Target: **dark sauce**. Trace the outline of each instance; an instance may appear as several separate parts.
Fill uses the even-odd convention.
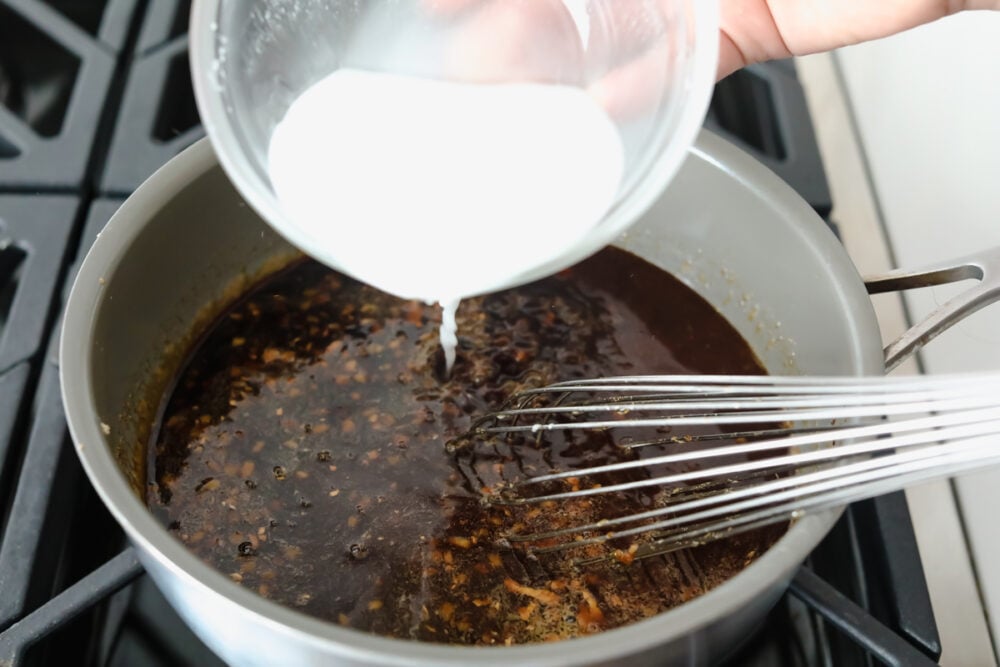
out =
[[[476,418],[498,408],[516,391],[562,380],[637,373],[764,373],[750,349],[733,328],[701,298],[670,275],[623,251],[609,248],[567,272],[521,288],[463,301],[458,313],[459,350],[452,376],[445,378],[437,331],[440,312],[419,302],[398,300],[311,261],[301,262],[262,283],[214,323],[183,368],[155,433],[149,473],[148,505],[172,533],[203,560],[263,596],[323,619],[383,635],[445,643],[510,644],[581,636],[653,615],[701,594],[736,574],[775,541],[784,528],[759,531],[628,564],[613,559],[579,568],[567,557],[530,559],[497,540],[518,527],[555,526],[655,503],[655,489],[611,506],[605,501],[514,509],[484,505],[483,493],[534,471],[592,465],[619,456],[605,433],[558,435],[541,448],[529,443],[466,443],[456,451],[445,444],[466,433]]]

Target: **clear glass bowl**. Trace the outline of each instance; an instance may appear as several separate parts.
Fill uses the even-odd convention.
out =
[[[551,83],[581,87],[601,105],[617,125],[625,150],[625,172],[615,202],[585,237],[570,240],[550,260],[496,288],[526,283],[570,266],[613,241],[650,206],[680,166],[703,121],[714,82],[718,53],[718,0],[195,0],[191,14],[190,48],[193,83],[202,120],[223,167],[249,204],[294,245],[334,268],[343,269],[323,247],[284,216],[268,177],[267,154],[272,133],[294,100],[310,86],[343,66],[454,81]]]

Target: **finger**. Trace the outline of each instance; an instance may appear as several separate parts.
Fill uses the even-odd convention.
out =
[[[717,81],[742,68],[748,64],[746,58],[729,35],[724,30],[720,32],[720,51],[716,79]]]
[[[605,74],[588,88],[591,94],[612,117],[619,121],[628,121],[654,113],[663,100],[664,93],[674,85],[670,80],[672,59],[679,58],[678,54],[672,51],[671,41],[662,31],[672,22],[680,20],[674,0],[659,0],[659,11],[647,3],[616,3],[611,29],[606,39],[615,52],[627,54],[628,60]]]
[[[724,34],[719,73],[724,75],[746,64],[777,58],[815,53],[887,36],[936,20],[965,9],[1000,9],[1000,0],[828,0],[721,0],[721,27]]]
[[[577,31],[570,15],[560,0],[508,0],[490,2],[469,17],[457,32],[446,52],[449,74],[457,79],[476,82],[521,81],[575,83],[581,70],[581,47]]]
[[[626,121],[650,112],[657,107],[667,85],[666,76],[666,66],[669,56],[666,45],[662,44],[647,50],[644,54],[621,66],[612,70],[589,87],[588,90],[597,103],[612,117],[620,121]]]
[[[477,4],[482,4],[484,0],[421,0],[421,3],[424,8],[435,13],[446,14],[457,13],[470,7]]]
[[[779,58],[790,57],[792,53],[789,48],[772,12],[772,7],[782,3],[763,0],[723,0],[720,6],[720,58],[718,73],[719,79],[748,64]],[[850,0],[845,0],[842,4],[849,4]]]

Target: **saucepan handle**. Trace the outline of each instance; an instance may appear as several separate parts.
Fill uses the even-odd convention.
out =
[[[928,342],[969,315],[1000,299],[1000,247],[995,247],[973,255],[912,270],[897,270],[875,276],[866,276],[864,280],[869,294],[875,294],[907,290],[968,280],[978,280],[977,284],[948,300],[886,347],[884,351],[886,372],[890,371],[921,348]]]

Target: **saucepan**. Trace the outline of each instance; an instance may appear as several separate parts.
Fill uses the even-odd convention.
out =
[[[63,397],[74,443],[91,482],[135,546],[145,569],[198,636],[227,662],[236,665],[510,665],[709,664],[721,659],[746,637],[784,591],[794,571],[834,524],[838,510],[804,516],[766,553],[733,578],[704,595],[647,620],[585,638],[553,643],[510,647],[457,647],[383,638],[322,622],[257,596],[199,560],[161,526],[143,504],[144,453],[160,397],[200,327],[256,279],[296,258],[298,252],[263,223],[227,180],[209,144],[203,141],[171,161],[140,187],[111,220],[84,261],[68,302],[60,350]],[[835,236],[803,200],[758,162],[707,131],[701,135],[672,184],[617,244],[680,278],[717,308],[742,334],[771,374],[874,375],[886,371],[882,341],[866,286]],[[898,289],[907,282],[895,280],[878,284]]]

